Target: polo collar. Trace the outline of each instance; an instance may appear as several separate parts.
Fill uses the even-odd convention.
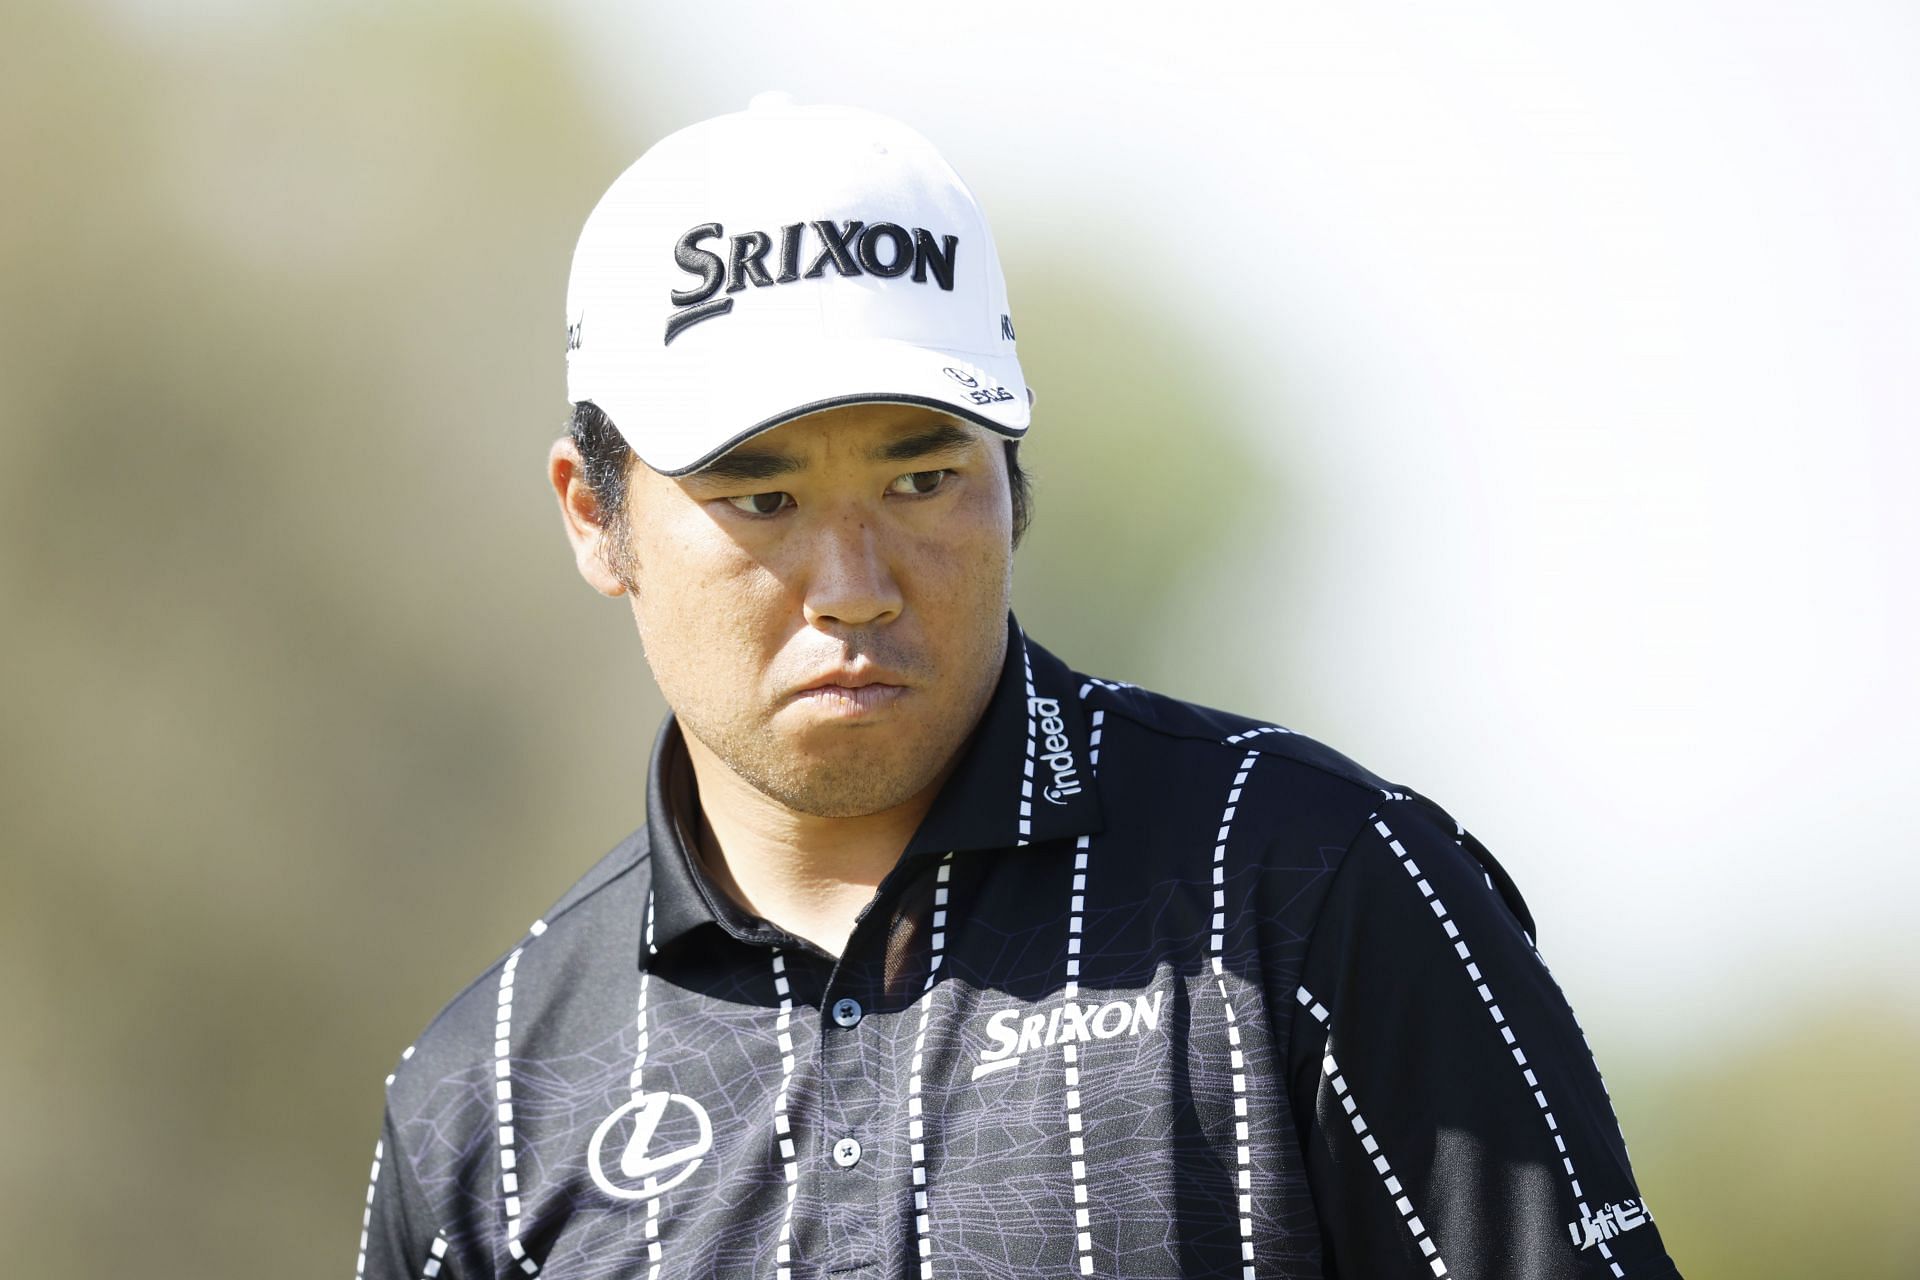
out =
[[[1102,810],[1091,772],[1089,735],[1074,675],[1062,661],[1026,637],[1010,613],[1006,657],[995,690],[956,767],[901,856],[905,862],[925,855],[1014,848],[1098,834],[1103,828]],[[693,858],[697,797],[692,768],[676,718],[669,714],[657,735],[650,764],[647,809],[653,891],[650,947],[661,952],[703,925],[715,925],[742,941],[792,945],[790,936],[745,912],[710,881]],[[646,963],[648,942],[643,938],[641,964]]]
[[[906,856],[1035,844],[1097,833],[1102,827],[1101,806],[1091,781],[1088,734],[1073,673],[1057,658],[1024,636],[1016,620],[1009,614],[1006,661],[990,703],[960,761],[907,848]]]

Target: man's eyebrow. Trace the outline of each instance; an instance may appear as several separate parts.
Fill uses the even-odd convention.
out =
[[[908,461],[932,454],[957,451],[971,446],[974,438],[970,432],[952,423],[944,423],[900,437],[869,451],[869,457],[876,461]]]
[[[694,480],[711,480],[725,482],[768,479],[797,472],[804,469],[804,462],[789,454],[767,450],[759,450],[740,448],[724,454],[687,478]]]
[[[723,483],[764,480],[797,473],[807,468],[805,460],[784,452],[743,446],[720,456],[688,477],[692,481],[706,480]],[[868,451],[868,459],[876,461],[908,461],[935,454],[970,448],[974,438],[966,429],[951,423],[942,423],[894,439]]]

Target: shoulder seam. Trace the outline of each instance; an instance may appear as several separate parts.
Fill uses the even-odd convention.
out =
[[[497,976],[498,971],[515,949],[525,946],[530,938],[539,936],[556,921],[560,920],[650,859],[651,849],[643,843],[631,860],[549,918],[543,914],[534,922],[543,926],[537,934],[529,926],[518,939],[483,968],[473,979],[447,1000],[414,1038],[414,1046],[424,1040],[451,1011],[474,990]]]
[[[1192,741],[1213,742],[1225,745],[1224,737],[1177,730],[1148,720],[1132,706],[1131,699],[1111,698],[1098,699],[1100,709],[1118,714],[1143,728],[1166,737]],[[1082,676],[1083,702],[1095,701],[1094,690],[1112,694],[1134,693],[1154,697],[1165,697],[1143,689],[1136,685],[1101,680]],[[1250,728],[1270,727],[1276,729],[1280,728],[1244,717],[1238,717],[1250,720]]]
[[[556,921],[571,913],[577,908],[631,872],[642,863],[650,860],[651,852],[650,842],[639,841],[631,859],[610,874],[598,884],[582,893],[579,898],[549,916],[543,914],[538,920],[549,927]]]
[[[1234,734],[1219,736],[1175,729],[1149,720],[1131,706],[1131,699],[1120,697],[1098,698],[1099,708],[1121,716],[1146,731],[1175,740],[1211,743],[1230,748],[1246,745],[1247,749],[1309,769],[1370,794],[1380,802],[1410,798],[1414,793],[1403,788],[1378,786],[1298,755],[1262,745],[1258,740],[1264,737],[1296,737],[1336,754],[1338,750],[1312,737],[1273,723],[1242,716],[1235,717],[1249,721],[1249,727]],[[1084,690],[1083,701],[1094,702],[1098,691],[1114,694],[1130,691],[1154,697],[1165,697],[1132,685],[1081,676]],[[1353,765],[1371,778],[1378,777],[1357,762]]]

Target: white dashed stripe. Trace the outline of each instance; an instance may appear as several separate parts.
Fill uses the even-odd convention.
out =
[[[644,1238],[647,1243],[649,1263],[649,1280],[657,1280],[661,1266],[662,1249],[659,1236],[660,1226],[660,1196],[655,1195],[648,1198],[646,1205],[646,1218],[644,1228]]]
[[[1265,734],[1273,734],[1292,735],[1294,731],[1280,726],[1272,725],[1261,726],[1232,735],[1224,739],[1224,744],[1235,745]]]
[[[429,1253],[421,1272],[421,1280],[433,1280],[440,1275],[449,1243],[444,1232],[438,1233],[430,1246]]]
[[[629,1082],[633,1094],[637,1099],[643,1091],[643,1075],[650,1044],[648,1001],[650,982],[650,970],[642,967],[637,1005],[637,1033],[635,1063]],[[647,1197],[644,1231],[649,1261],[648,1280],[657,1280],[661,1263],[662,1251],[659,1236],[660,1196]],[[654,896],[649,892],[645,916],[645,941],[649,956],[654,955]]]
[[[1572,1007],[1533,938],[1523,930],[1522,935],[1527,941],[1537,961],[1560,996],[1569,1018],[1580,1037],[1589,1057],[1596,1080],[1599,1084],[1608,1108],[1608,1114],[1623,1150],[1627,1152],[1630,1160],[1631,1154],[1608,1088],[1600,1070],[1597,1057]],[[1643,1195],[1640,1200],[1640,1207],[1646,1211],[1649,1219],[1653,1216],[1647,1208],[1645,1199]],[[1616,1275],[1622,1274],[1618,1268],[1618,1263],[1613,1263]],[[1464,837],[1464,828],[1458,828]]]
[[[1096,677],[1088,677],[1081,687],[1078,695],[1083,701],[1092,689],[1096,687],[1110,691],[1119,691],[1139,687],[1129,682],[1107,680]]]
[[[1035,690],[1030,653],[1022,636],[1021,641],[1027,714],[1027,730],[1019,806],[1017,846],[1030,843],[1034,780],[1036,771],[1037,739],[1038,730],[1034,712]]]
[[[1387,1157],[1361,1115],[1355,1098],[1336,1063],[1330,1042],[1323,1056],[1323,1072],[1343,1108],[1363,1149],[1372,1162],[1396,1208],[1436,1278],[1448,1276],[1447,1268],[1403,1186],[1393,1172]],[[1323,1025],[1328,1024],[1329,1012],[1303,985],[1297,989],[1296,998]]]
[[[1543,971],[1553,983],[1565,1006],[1570,1019],[1581,1038],[1608,1106],[1609,1114],[1624,1149],[1626,1149],[1625,1137],[1612,1104],[1610,1092],[1599,1069],[1597,1058],[1571,1006],[1539,949],[1536,940],[1523,929],[1522,935]],[[1471,838],[1462,825],[1457,822],[1455,843],[1464,849],[1466,839]],[[1483,877],[1490,892],[1505,905],[1492,881],[1489,873],[1483,870]],[[1388,792],[1388,799],[1403,799],[1406,797]]]
[[[1590,1042],[1564,993],[1532,936],[1522,929],[1522,935],[1526,940],[1535,958],[1561,998],[1570,1019],[1581,1038],[1608,1106],[1609,1115],[1625,1151],[1626,1145],[1624,1132],[1620,1127],[1618,1117]],[[1462,826],[1456,822],[1456,843],[1464,848],[1468,834]],[[1483,872],[1490,892],[1499,900],[1499,894],[1490,877]]]
[[[415,1050],[415,1045],[408,1045],[401,1055],[401,1061],[404,1062],[410,1059]],[[390,1088],[396,1079],[396,1073],[389,1073],[385,1078],[385,1085]]]
[[[1093,1275],[1089,1202],[1085,1164],[1077,1043],[1069,1042],[1062,1045],[1067,1122],[1073,1186],[1079,1266],[1081,1275]],[[1063,998],[1070,1001],[1078,999],[1090,837],[1082,834],[1077,841],[1073,871]],[[1089,746],[1089,775],[1097,773],[1105,712],[1095,709],[1091,718]]]
[[[1064,997],[1069,1000],[1078,996],[1081,967],[1082,941],[1090,836],[1083,835],[1077,839],[1070,905]],[[1097,773],[1105,711],[1097,710],[1092,713],[1089,746],[1089,776]],[[1068,1062],[1072,1061],[1072,1044],[1067,1044]]]
[[[1070,1001],[1078,996],[1084,919],[1083,912],[1090,837],[1082,834],[1077,841],[1074,863],[1072,907],[1068,928],[1065,989],[1062,995]],[[1070,1042],[1067,1047],[1070,1051],[1073,1047]],[[1073,1061],[1069,1052],[1068,1061]]]
[[[1387,843],[1418,889],[1454,947],[1457,956],[1529,1088],[1561,1160],[1564,1172],[1582,1218],[1589,1216],[1589,1209],[1571,1156],[1548,1099],[1524,1051],[1459,930],[1440,899],[1386,823],[1374,814],[1374,828]],[[1603,1241],[1598,1246],[1601,1255],[1608,1260],[1613,1276],[1624,1279],[1625,1273]]]
[[[1224,887],[1226,847],[1248,775],[1259,757],[1258,750],[1249,750],[1235,775],[1221,820],[1213,857],[1213,882],[1210,946],[1212,967],[1223,1002],[1227,1027],[1233,1083],[1237,1163],[1238,1213],[1244,1280],[1255,1280],[1251,1183],[1251,1160],[1245,1063],[1240,1033],[1226,981],[1224,959],[1225,904]]]
[[[499,1163],[506,1220],[506,1242],[508,1251],[522,1272],[530,1276],[538,1274],[539,1266],[526,1252],[520,1240],[522,1209],[515,1153],[510,1054],[513,991],[517,967],[525,948],[523,944],[509,955],[500,975],[495,1046],[495,1088],[497,1108]]]
[[[1599,1068],[1597,1058],[1583,1028],[1574,1014],[1571,1006],[1536,946],[1534,954],[1559,993],[1571,1020],[1585,1047],[1608,1108],[1608,1112],[1621,1143],[1623,1151],[1627,1150],[1624,1130],[1622,1130],[1611,1097]],[[1640,1204],[1645,1208],[1645,1201],[1643,1196]]]
[[[938,864],[933,907],[929,970],[920,1000],[921,1015],[912,1055],[908,1100],[908,1124],[915,1211],[915,1232],[920,1277],[927,1280],[933,1275],[932,1242],[929,1226],[922,1098],[924,1049],[929,1026],[931,999],[943,960],[946,937],[952,855],[950,850]]]
[[[650,969],[641,968],[636,1017],[637,1029],[635,1062],[630,1078],[630,1088],[636,1097],[643,1091],[642,1079],[650,1043],[648,1004]],[[645,914],[645,929],[650,955],[653,929],[654,901],[650,891]]]
[[[775,948],[772,959],[775,991],[780,1003],[776,1023],[776,1031],[782,1066],[782,1076],[774,1107],[774,1125],[775,1137],[783,1163],[786,1203],[777,1240],[776,1265],[778,1280],[789,1280],[791,1273],[791,1226],[797,1186],[797,1160],[787,1112],[788,1095],[795,1064],[795,1056],[791,1033],[792,998],[783,953]]]
[[[371,1216],[383,1159],[384,1138],[377,1140],[372,1163],[364,1210],[355,1275],[356,1280],[362,1280],[365,1274],[371,1222]],[[389,1076],[387,1081],[391,1083],[393,1077]]]
[[[1212,902],[1210,948],[1216,977],[1224,973],[1224,937],[1225,919],[1224,874],[1227,843],[1246,780],[1259,756],[1257,751],[1250,750],[1243,759],[1232,785],[1217,834],[1212,867]]]
[[[355,1280],[363,1280],[370,1233],[371,1215],[377,1191],[378,1180],[383,1158],[383,1139],[378,1139],[376,1145],[363,1216],[356,1267]],[[401,1053],[401,1062],[408,1061],[413,1056],[416,1046],[410,1044]],[[385,1087],[390,1088],[396,1080],[397,1070],[384,1078]]]

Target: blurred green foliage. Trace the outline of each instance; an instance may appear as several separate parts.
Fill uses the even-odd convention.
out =
[[[1692,1046],[1690,1056],[1630,1054],[1607,1074],[1636,1172],[1671,1254],[1691,1280],[1725,1277],[1911,1277],[1920,1272],[1920,1219],[1914,1208],[1920,1163],[1920,1034],[1903,999],[1873,1002],[1858,997],[1826,1007],[1783,1008],[1777,1025]]]
[[[551,21],[525,9],[485,3],[452,10],[236,10],[216,24],[60,5],[10,11],[0,32],[0,567],[6,670],[0,800],[4,1137],[0,1210],[16,1252],[41,1276],[341,1275],[350,1259],[385,1070],[425,1020],[601,851],[640,821],[645,754],[661,710],[623,608],[591,594],[574,576],[543,479],[544,449],[563,423],[562,294],[573,235],[606,182],[675,120],[621,120]],[[1029,460],[1040,476],[1039,521],[1021,561],[1020,611],[1035,634],[1087,668],[1150,680],[1183,575],[1235,532],[1218,480],[1258,471],[1215,394],[1205,351],[1181,347],[1144,301],[1103,290],[1038,228],[1002,227],[1026,364],[1043,398]],[[1646,1192],[1690,1276],[1913,1275],[1914,1034],[1861,1009],[1809,1024],[1784,1011],[1781,1037],[1683,1069],[1649,1057],[1614,1078]],[[1153,443],[1172,423],[1183,449]]]

